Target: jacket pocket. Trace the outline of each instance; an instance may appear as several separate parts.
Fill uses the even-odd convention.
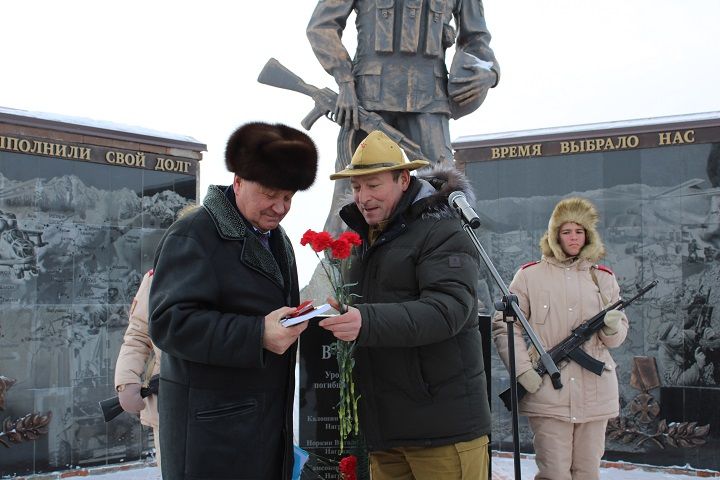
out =
[[[266,439],[261,427],[263,408],[263,398],[261,394],[251,396],[212,391],[191,389],[190,394],[190,413],[187,424],[185,471],[188,475],[203,478],[233,478],[235,472],[243,471],[243,478],[259,478],[264,470],[262,458],[268,458],[264,453]]]
[[[436,401],[440,398],[458,398],[469,393],[474,383],[472,379],[484,374],[480,362],[472,355],[463,356],[463,352],[477,351],[481,348],[479,337],[477,342],[473,341],[466,330],[445,341],[417,347],[417,359],[419,371],[418,379],[427,393]]]
[[[376,0],[375,44],[375,51],[378,53],[392,53],[393,49],[394,10],[394,0]]]
[[[611,405],[613,400],[617,398],[617,387],[613,388],[613,383],[616,375],[614,362],[610,356],[608,351],[596,335],[595,335],[584,344],[584,350],[588,355],[597,360],[604,363],[604,367],[602,372],[599,376],[587,370],[581,369],[586,388],[584,394],[587,408],[591,410],[586,411],[586,416],[592,416],[593,414],[591,405],[595,405],[594,410],[598,410],[594,414],[605,412],[608,405]]]
[[[430,399],[429,385],[423,376],[418,352],[416,348],[399,348],[391,348],[375,349],[371,357],[372,369],[371,373],[379,403],[381,408],[395,408],[403,395],[416,401],[426,401]]]
[[[597,402],[599,413],[605,413],[609,412],[618,405],[619,394],[616,368],[616,364],[605,347],[601,346],[595,353],[597,359],[604,362],[605,364],[602,374],[599,376],[591,374],[594,378],[597,386],[595,399]]]
[[[432,57],[440,57],[443,52],[443,36],[444,16],[447,4],[447,0],[429,0],[429,8],[427,21],[425,55]]]
[[[402,15],[402,24],[400,48],[401,52],[410,53],[416,53],[418,48],[420,33],[420,22],[422,10],[422,0],[405,0],[405,3]]]
[[[421,364],[420,354],[418,349],[408,349],[409,356],[407,355],[409,377],[411,382],[410,386],[411,390],[407,392],[418,400],[424,401],[432,398],[430,391],[430,384],[423,374],[423,370]]]
[[[245,415],[255,413],[257,409],[257,401],[253,399],[249,401],[239,403],[220,406],[219,407],[207,410],[197,411],[195,415],[198,421],[210,421],[222,418],[232,417],[238,415]]]
[[[380,100],[382,67],[381,63],[371,62],[357,69],[355,75],[357,79],[357,91],[359,99],[364,100],[376,101]]]

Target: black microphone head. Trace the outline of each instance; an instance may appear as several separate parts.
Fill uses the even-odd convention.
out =
[[[455,191],[448,195],[448,202],[451,207],[457,210],[461,218],[465,220],[472,228],[478,228],[480,225],[480,221],[478,216],[468,202],[465,194],[461,191]]]

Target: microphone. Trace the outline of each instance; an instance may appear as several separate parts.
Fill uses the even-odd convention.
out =
[[[479,217],[467,201],[465,194],[460,191],[454,191],[448,197],[448,202],[450,206],[456,208],[465,222],[472,228],[475,229],[479,227],[481,223]]]

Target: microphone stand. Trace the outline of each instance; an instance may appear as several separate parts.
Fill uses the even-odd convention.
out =
[[[517,296],[511,294],[474,232],[471,225],[479,226],[479,220],[476,214],[469,219],[465,216],[463,211],[450,201],[451,206],[457,210],[465,231],[471,239],[503,295],[502,300],[495,303],[495,308],[503,313],[503,319],[506,323],[508,340],[510,374],[511,406],[513,437],[513,453],[515,480],[521,479],[519,440],[519,426],[514,337],[514,324],[516,319],[520,321],[531,342],[537,350],[540,356],[540,360],[547,370],[555,389],[561,389],[562,385],[558,368],[551,357],[544,348],[536,334],[529,324],[519,306]]]

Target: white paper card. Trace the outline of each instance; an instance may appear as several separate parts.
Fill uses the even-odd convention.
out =
[[[285,327],[287,327],[301,323],[310,319],[316,316],[323,314],[332,308],[330,304],[324,304],[317,307],[309,312],[302,315],[295,317],[282,319],[280,323]]]

